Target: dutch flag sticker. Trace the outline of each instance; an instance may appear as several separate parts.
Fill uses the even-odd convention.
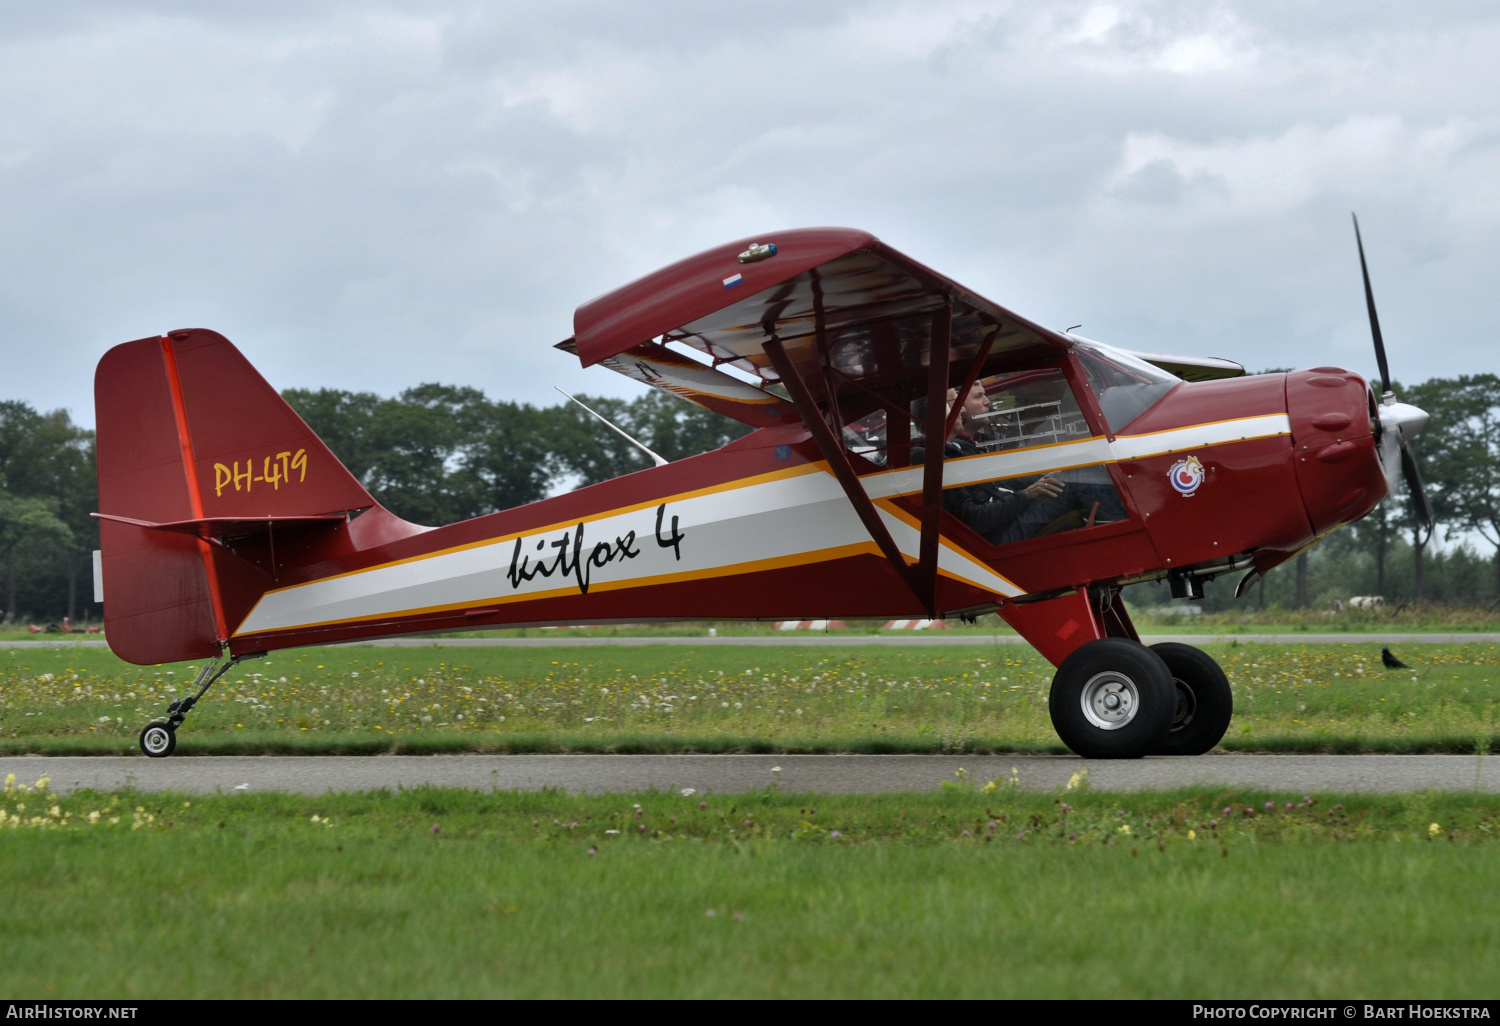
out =
[[[739,272],[722,279],[724,288],[733,288],[743,283],[743,276]]]

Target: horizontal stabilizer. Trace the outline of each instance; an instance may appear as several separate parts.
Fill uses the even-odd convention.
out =
[[[1242,376],[1245,372],[1243,365],[1225,359],[1208,357],[1173,355],[1125,350],[1132,355],[1186,381],[1194,382]]]
[[[341,522],[348,519],[348,514],[331,514],[295,516],[281,516],[258,518],[234,517],[211,517],[161,523],[108,514],[94,513],[94,517],[147,529],[173,532],[211,538],[233,537],[257,532],[284,525],[301,525],[310,522]]]

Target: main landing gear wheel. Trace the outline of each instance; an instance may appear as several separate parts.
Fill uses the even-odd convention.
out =
[[[1227,730],[1232,714],[1232,695],[1227,676],[1216,661],[1200,649],[1185,644],[1166,642],[1151,646],[1151,650],[1162,658],[1174,679],[1177,701],[1175,714],[1167,736],[1153,749],[1152,754],[1173,755],[1200,755],[1209,751],[1221,740]]]
[[[139,737],[140,748],[145,755],[152,758],[163,758],[169,756],[175,748],[176,740],[174,727],[170,723],[152,722],[145,727]]]
[[[1176,704],[1173,677],[1160,655],[1135,641],[1118,637],[1092,640],[1074,651],[1059,668],[1052,684],[1049,701],[1052,723],[1061,740],[1074,752],[1086,758],[1136,758],[1157,750],[1172,724]]]

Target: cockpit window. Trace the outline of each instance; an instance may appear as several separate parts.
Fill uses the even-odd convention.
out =
[[[887,412],[881,408],[865,416],[844,426],[843,439],[845,447],[851,452],[861,455],[881,466],[886,464]]]
[[[975,442],[980,451],[1003,451],[1075,441],[1089,437],[1090,430],[1061,370],[1056,368],[1040,368],[1027,371],[1004,373],[982,380],[989,403],[989,410],[974,416]]]
[[[1119,433],[1179,383],[1180,379],[1134,356],[1100,343],[1078,340],[1075,349],[1107,423],[1113,432]]]
[[[1050,367],[998,374],[978,380],[988,399],[987,409],[959,422],[960,429],[980,453],[1000,452],[1076,441],[1090,437],[1091,431],[1061,368]],[[843,435],[845,447],[879,465],[887,465],[888,414],[883,408],[845,425]],[[925,426],[925,402],[913,403],[909,434],[920,453]]]

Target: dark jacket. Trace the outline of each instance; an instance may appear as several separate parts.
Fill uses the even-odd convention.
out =
[[[982,482],[972,485],[949,488],[944,491],[942,503],[945,509],[989,541],[998,544],[1001,536],[1014,523],[1029,502],[1024,493],[1011,491],[993,482]],[[944,450],[945,460],[981,454],[971,437],[960,436],[946,443]],[[924,457],[922,448],[914,448],[912,455],[914,465],[921,463]]]

